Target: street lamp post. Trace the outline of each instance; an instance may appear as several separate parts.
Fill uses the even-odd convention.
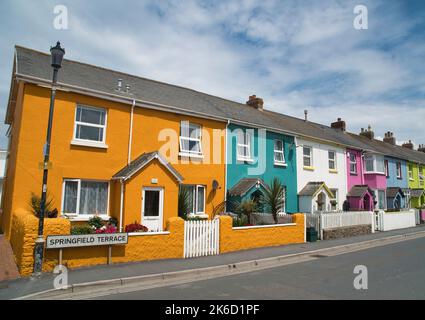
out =
[[[35,242],[34,253],[34,267],[33,269],[34,275],[38,275],[42,273],[42,268],[44,249],[44,243],[43,234],[45,211],[47,191],[48,165],[49,165],[50,147],[52,126],[56,88],[58,72],[62,65],[62,62],[65,51],[60,45],[60,42],[57,42],[56,46],[50,48],[51,56],[51,65],[53,68],[53,74],[50,104],[47,133],[46,141],[43,152],[44,157],[43,168],[43,175],[42,192],[40,206],[38,236]]]

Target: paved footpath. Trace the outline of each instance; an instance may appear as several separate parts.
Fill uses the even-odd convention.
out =
[[[93,267],[74,269],[69,271],[69,284],[73,284],[112,279],[127,277],[131,277],[177,271],[224,265],[245,261],[254,260],[304,252],[375,239],[385,238],[390,236],[425,231],[425,225],[421,225],[413,228],[404,229],[386,232],[380,232],[372,234],[343,239],[320,241],[313,243],[300,244],[256,249],[235,252],[216,256],[212,256],[188,259],[176,259],[149,261],[136,263],[118,264],[109,266],[105,265]],[[53,289],[53,283],[54,275],[50,273],[45,273],[39,279],[29,278],[25,278],[9,281],[0,282],[0,299],[10,299],[19,297],[46,290]]]
[[[0,288],[1,286],[1,282],[7,280],[19,278],[19,274],[14,258],[12,250],[8,241],[4,237],[4,235],[0,235]]]

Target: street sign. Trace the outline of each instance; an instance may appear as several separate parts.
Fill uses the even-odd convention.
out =
[[[77,235],[62,235],[48,236],[47,240],[46,249],[57,249],[78,247],[99,246],[106,246],[128,244],[128,233],[114,233],[112,234],[99,234]]]

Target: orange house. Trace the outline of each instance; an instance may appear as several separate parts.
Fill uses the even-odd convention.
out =
[[[168,218],[178,216],[178,200],[179,188],[185,188],[189,191],[190,209],[192,215],[206,218],[211,217],[216,207],[225,199],[225,117],[206,117],[201,105],[196,100],[196,92],[191,90],[121,73],[65,59],[59,75],[53,122],[48,189],[48,196],[61,215],[65,216],[75,223],[86,221],[95,214],[107,220],[111,217],[117,218],[121,231],[127,225],[136,221],[145,225],[152,231],[164,230]],[[43,154],[49,110],[51,70],[49,55],[20,47],[16,47],[10,97],[5,122],[10,125],[9,134],[10,141],[6,172],[1,220],[1,228],[10,239],[13,215],[24,210],[32,215],[29,203],[31,194],[41,195]]]

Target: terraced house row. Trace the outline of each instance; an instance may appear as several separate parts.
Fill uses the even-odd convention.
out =
[[[178,206],[179,190],[186,189],[190,195],[190,215],[202,218],[211,218],[228,198],[257,199],[274,177],[278,177],[285,189],[284,212],[289,213],[324,211],[391,209],[425,206],[425,147],[415,150],[411,141],[399,147],[392,132],[387,132],[383,141],[376,140],[370,126],[357,134],[346,132],[346,124],[341,118],[327,125],[311,122],[307,117],[300,119],[267,110],[261,97],[251,96],[244,103],[239,103],[189,89],[65,59],[59,76],[53,124],[48,190],[53,206],[74,225],[97,215],[105,219],[117,218],[120,229],[136,221],[143,224],[153,231],[165,230],[168,219],[179,215]],[[39,194],[42,178],[41,161],[49,108],[51,68],[49,55],[22,47],[16,47],[10,93],[5,122],[10,126],[7,165],[2,205],[1,228],[9,239],[20,230],[13,220],[16,214],[30,214],[29,201],[32,193]]]

